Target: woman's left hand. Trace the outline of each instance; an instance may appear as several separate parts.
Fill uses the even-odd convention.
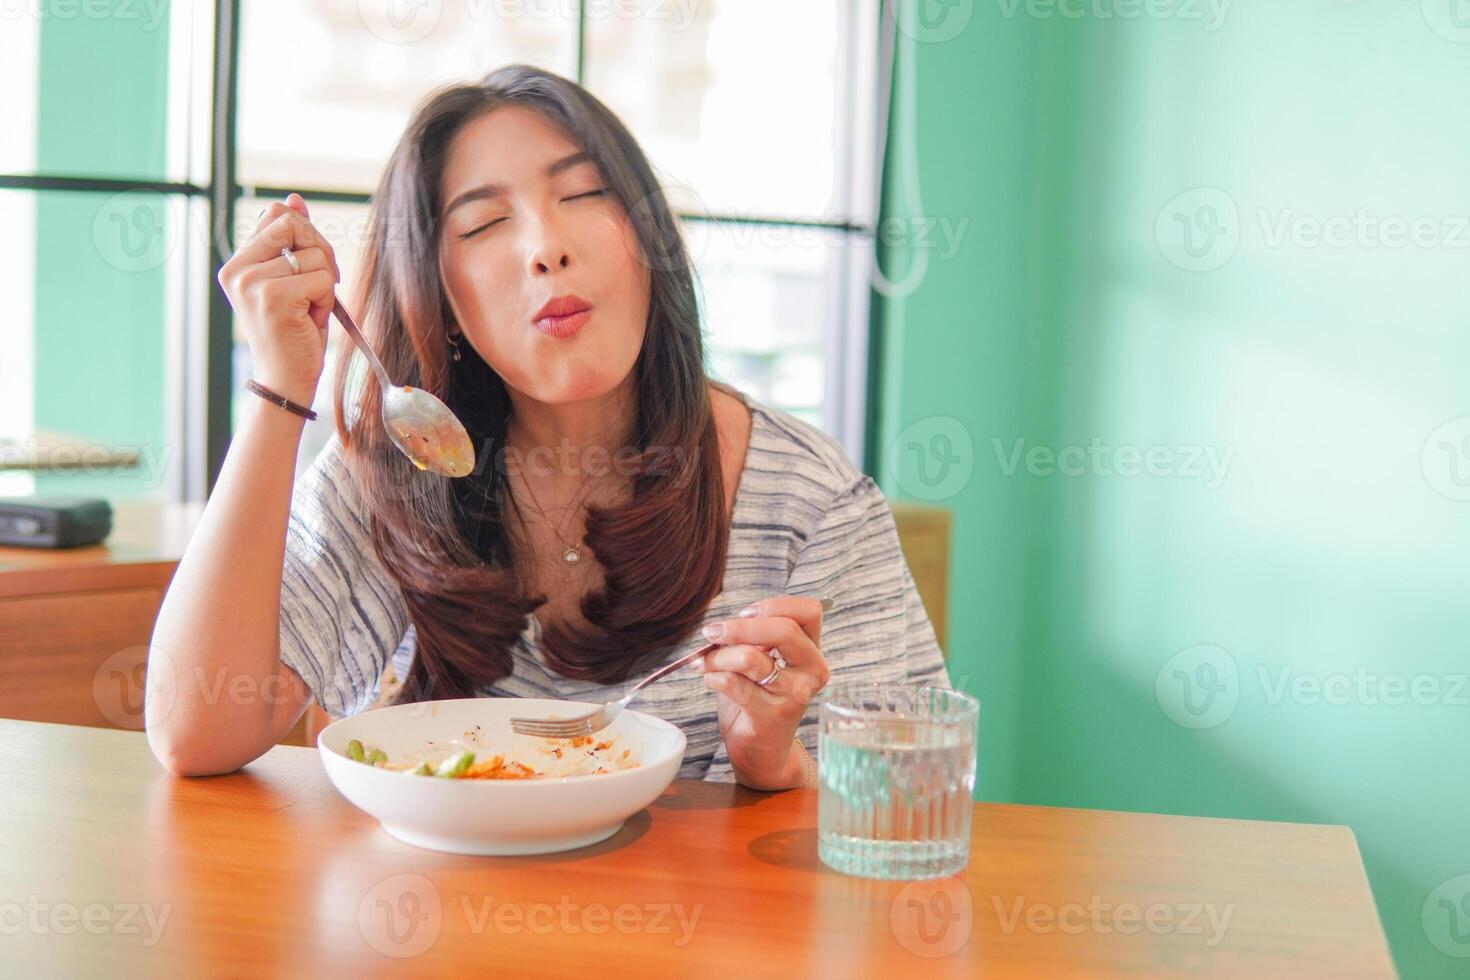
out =
[[[799,787],[805,779],[804,762],[793,741],[799,723],[809,703],[826,684],[831,674],[819,648],[823,608],[816,598],[783,595],[759,601],[740,611],[739,618],[711,623],[704,628],[705,637],[722,645],[690,666],[705,673],[706,686],[716,692],[719,729],[738,781],[751,788],[771,790]],[[773,669],[772,649],[778,650],[788,665],[764,687],[759,684]]]

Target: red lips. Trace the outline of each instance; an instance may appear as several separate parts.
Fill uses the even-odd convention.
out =
[[[550,318],[561,318],[590,309],[590,303],[575,295],[568,295],[553,298],[534,314],[532,322],[538,322]]]

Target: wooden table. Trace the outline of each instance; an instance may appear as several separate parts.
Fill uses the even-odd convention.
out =
[[[173,778],[156,764],[141,733],[0,719],[0,959],[9,975],[356,976],[391,973],[565,975],[580,966],[588,975],[893,976],[1093,976],[1390,977],[1394,974],[1352,833],[1336,827],[980,804],[975,806],[970,866],[959,876],[928,882],[875,882],[837,874],[817,861],[815,791],[762,794],[729,784],[678,781],[611,839],[583,850],[536,857],[476,858],[422,851],[393,840],[334,791],[312,750],[280,745],[236,775],[197,779]]]

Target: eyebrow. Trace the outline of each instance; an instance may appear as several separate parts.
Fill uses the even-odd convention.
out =
[[[466,191],[454,198],[444,210],[443,217],[447,218],[452,211],[463,204],[478,200],[503,196],[505,192],[505,186],[497,184],[485,184]],[[591,162],[590,154],[578,151],[553,162],[544,169],[544,177],[551,178],[582,163]]]

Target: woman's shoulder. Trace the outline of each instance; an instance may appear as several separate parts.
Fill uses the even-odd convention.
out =
[[[767,553],[780,542],[786,547],[791,564],[816,541],[831,537],[837,530],[854,525],[853,515],[869,508],[881,495],[872,480],[853,462],[839,441],[794,414],[742,395],[752,414],[750,442],[736,513],[736,529],[758,537]]]
[[[752,423],[748,462],[759,464],[762,470],[778,478],[776,482],[793,492],[809,497],[831,497],[848,491],[867,478],[838,440],[809,422],[789,412],[744,396],[751,411]]]

